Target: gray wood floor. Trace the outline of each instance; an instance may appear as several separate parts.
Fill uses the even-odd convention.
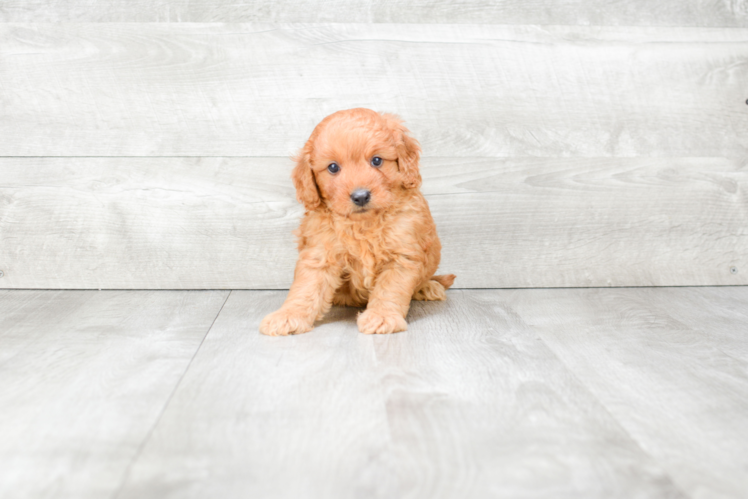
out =
[[[336,308],[312,333],[288,338],[268,338],[256,332],[260,319],[281,304],[285,291],[0,291],[0,497],[226,497],[231,496],[388,497],[523,496],[632,497],[746,497],[748,486],[748,287],[665,288],[452,290],[446,303],[415,303],[409,316],[410,331],[390,336],[363,336],[355,328],[355,309]]]

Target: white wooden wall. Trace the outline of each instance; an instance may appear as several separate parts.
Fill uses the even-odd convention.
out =
[[[443,241],[442,271],[458,274],[457,287],[524,287],[748,284],[748,1],[596,0],[460,2],[422,0],[408,4],[387,0],[270,2],[252,1],[0,0],[0,288],[286,288],[290,284],[296,252],[291,232],[302,214],[289,179],[293,155],[320,119],[335,110],[361,106],[400,114],[423,145],[423,185]]]

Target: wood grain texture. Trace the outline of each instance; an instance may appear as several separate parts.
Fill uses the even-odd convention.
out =
[[[0,236],[4,243],[0,249],[0,267],[5,273],[0,286],[20,288],[286,288],[290,285],[297,254],[292,232],[301,219],[302,209],[295,201],[295,194],[289,176],[292,165],[290,159],[160,158],[48,158],[32,160],[34,167],[9,169],[0,196]],[[0,159],[0,163],[17,165],[18,159]]]
[[[0,458],[0,497],[474,497],[746,497],[746,468],[748,380],[744,350],[748,287],[677,288],[510,290],[451,290],[445,303],[414,303],[407,332],[385,336],[367,336],[357,333],[354,308],[336,308],[308,334],[285,338],[262,337],[256,330],[261,317],[281,304],[286,292],[242,291],[227,292],[123,291],[0,291]]]
[[[637,445],[577,379],[507,305],[497,291],[449,291],[446,303],[415,303],[408,316],[409,332],[375,338],[378,365],[387,402],[387,414],[402,496],[412,498],[664,497],[684,496],[656,463]]]
[[[748,116],[744,83],[748,78],[748,29],[471,25],[368,24],[242,24],[142,23],[52,24],[0,24],[0,100],[2,108],[0,156],[197,156],[286,156],[298,149],[319,119],[336,110],[361,106],[401,114],[423,146],[425,156],[493,157],[498,156],[610,156],[745,157],[748,150]]]
[[[681,2],[669,0],[654,2],[646,0],[571,0],[550,1],[544,0],[494,0],[486,1],[416,0],[406,5],[395,0],[378,0],[371,3],[372,18],[379,22],[515,24],[566,25],[665,26],[707,26],[748,27],[748,3],[744,0],[688,0]]]
[[[716,158],[626,158],[562,159],[524,158],[505,159],[429,158],[422,161],[423,187],[443,243],[441,271],[457,274],[457,288],[748,284],[748,173],[743,162]],[[239,288],[274,289],[290,287],[297,253],[292,233],[303,214],[289,178],[292,160],[279,158],[0,158],[0,264],[2,288]]]
[[[442,0],[422,0],[405,3],[389,0],[322,1],[309,0],[279,3],[265,0],[109,0],[105,2],[93,0],[72,0],[63,2],[51,0],[2,0],[0,4],[0,22],[315,22],[472,23],[512,24],[657,26],[697,26],[748,27],[748,4],[743,0],[689,0],[685,1],[663,0],[656,2],[645,0],[529,0],[450,1]]]
[[[672,319],[695,331],[728,356],[748,363],[748,310],[748,287],[707,287],[705,288],[682,288],[669,290],[665,292],[654,289],[644,288],[637,296],[640,301],[668,314]]]
[[[169,292],[23,291],[0,291],[0,432],[0,498],[43,497],[109,497],[114,493],[131,461],[146,438],[225,300],[228,292]]]
[[[712,322],[724,315],[724,309],[712,307],[714,300],[701,301],[701,291],[649,290],[644,294],[638,289],[588,290],[536,290],[510,292],[509,305],[591,391],[647,453],[659,462],[682,490],[690,497],[742,497],[748,494],[748,460],[745,453],[748,442],[748,370],[745,357],[733,355],[733,346],[740,334],[745,345],[746,331],[744,315],[732,314],[732,333],[726,335],[724,321]],[[680,312],[687,304],[684,293],[701,303],[700,319],[695,323]],[[740,304],[742,312],[748,310],[744,289],[725,289],[721,294]]]
[[[365,336],[356,332],[355,309],[337,308],[312,333],[288,338],[267,338],[256,332],[261,317],[282,304],[285,292],[233,292],[119,493],[121,497],[300,497],[631,496],[683,496],[657,464],[645,454],[540,340],[525,328],[488,292],[450,293],[447,303],[414,304],[408,332],[389,336]]]
[[[387,458],[389,434],[383,396],[376,375],[372,338],[357,334],[353,310],[335,309],[315,334],[281,338],[261,336],[257,328],[263,316],[282,305],[286,292],[233,292],[149,440],[119,492],[119,497],[390,497],[396,494],[393,482],[396,467]]]

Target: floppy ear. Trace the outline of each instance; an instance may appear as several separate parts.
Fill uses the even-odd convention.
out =
[[[311,155],[311,141],[308,141],[304,148],[294,157],[296,164],[291,176],[293,182],[296,189],[297,200],[304,204],[306,210],[310,211],[316,209],[320,204],[320,197],[318,187],[315,180],[310,161]]]
[[[394,114],[382,114],[386,121],[392,133],[395,140],[398,157],[398,167],[403,177],[403,186],[407,188],[418,188],[421,184],[421,178],[419,168],[419,162],[421,150],[420,146],[417,140],[410,136],[410,132],[403,124],[402,120]]]

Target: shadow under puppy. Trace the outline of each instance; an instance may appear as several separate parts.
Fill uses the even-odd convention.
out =
[[[455,275],[434,276],[440,260],[441,244],[427,203],[420,191],[421,177],[419,171],[420,146],[395,115],[378,113],[368,109],[359,108],[335,112],[319,123],[298,155],[292,177],[299,199],[307,210],[297,231],[299,256],[288,297],[280,309],[264,318],[259,330],[266,335],[283,335],[307,332],[313,328],[314,321],[323,317],[332,304],[367,308],[356,319],[362,333],[390,333],[407,330],[406,316],[412,300],[446,300],[445,290],[454,282]]]

